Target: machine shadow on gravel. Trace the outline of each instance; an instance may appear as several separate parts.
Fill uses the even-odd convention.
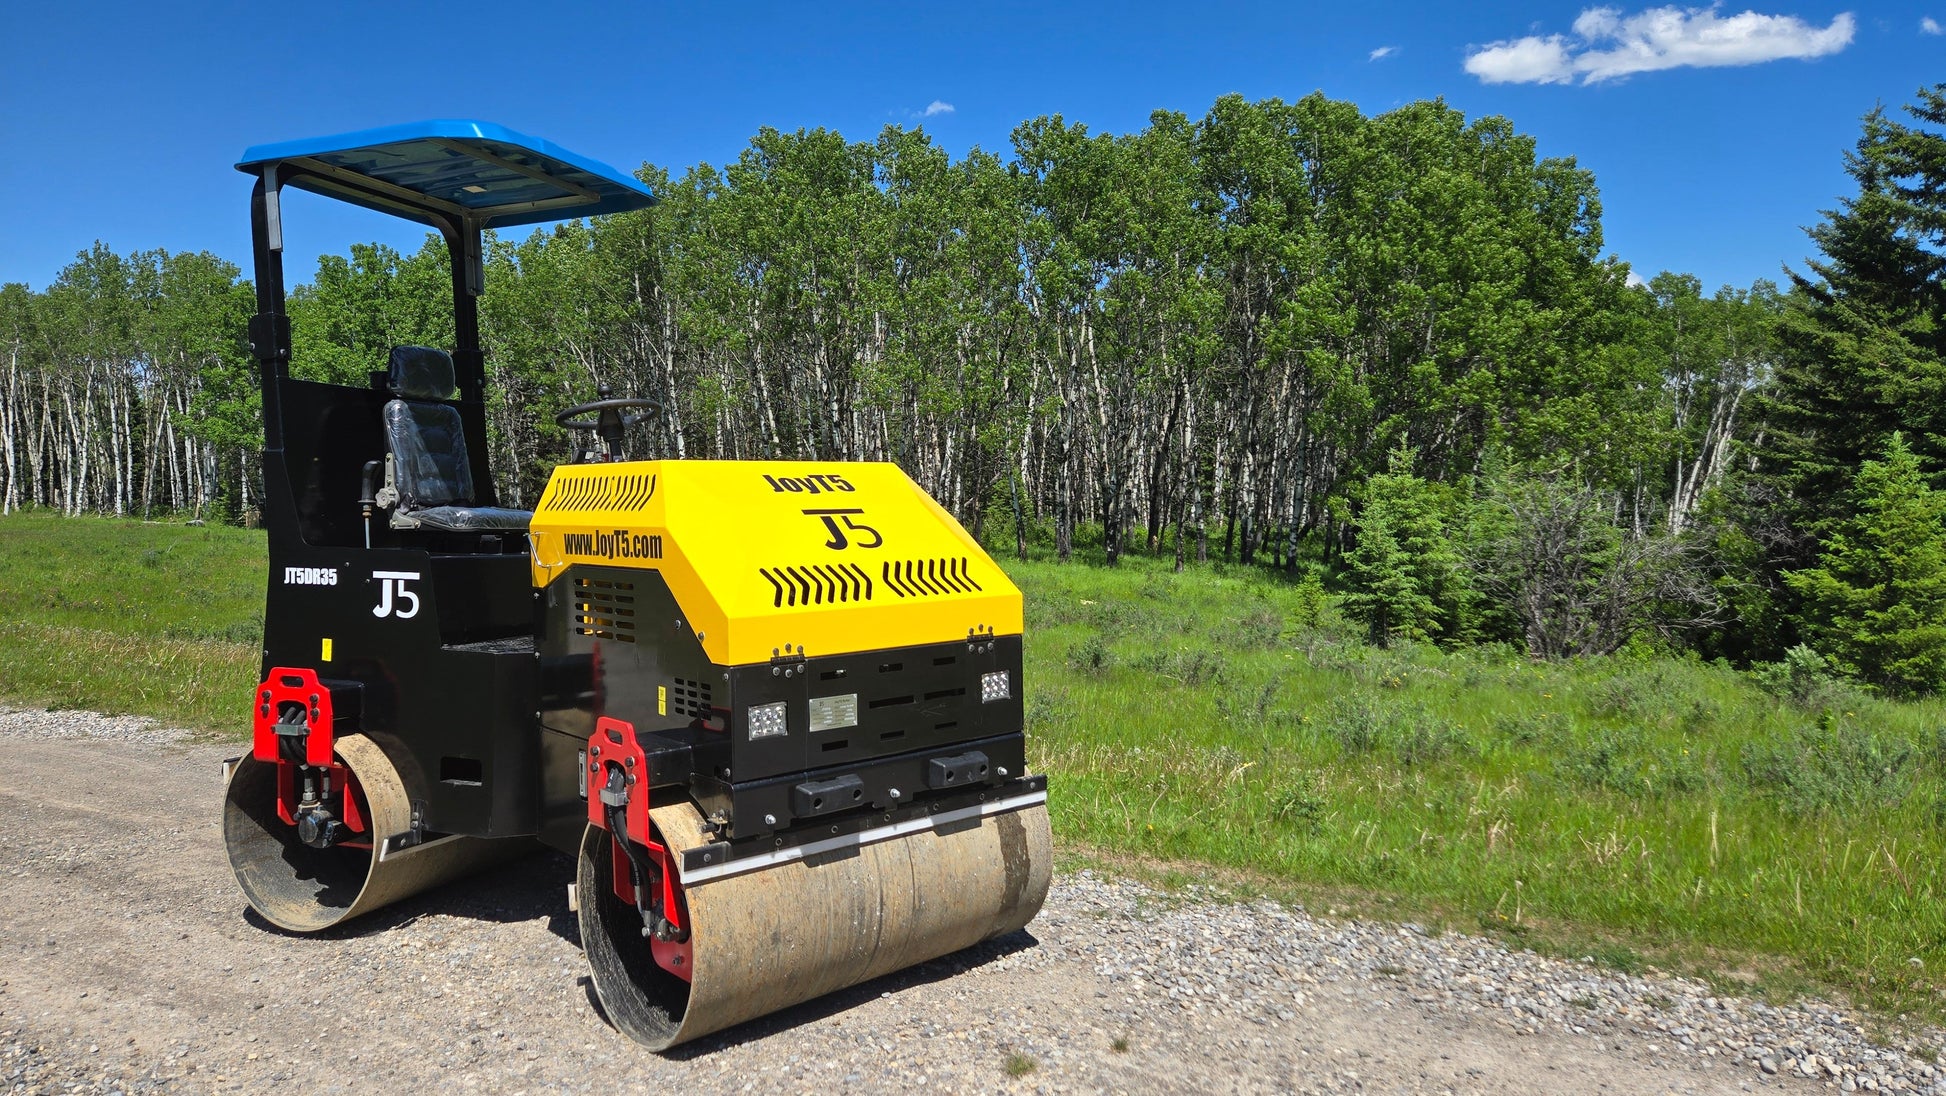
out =
[[[575,862],[560,854],[536,845],[534,852],[503,864],[495,873],[463,879],[389,905],[349,922],[316,932],[294,932],[276,925],[246,904],[241,918],[253,928],[287,939],[346,940],[378,935],[404,926],[428,914],[445,914],[491,923],[518,923],[545,918],[548,930],[578,949],[582,946],[577,918],[567,907],[567,885],[575,880]]]
[[[941,957],[758,1018],[661,1052],[662,1057],[677,1061],[688,1061],[790,1032],[862,1006],[879,997],[942,982],[1040,945],[1039,938],[1023,928]],[[581,980],[591,1005],[604,1022],[611,1023],[596,995],[591,979]]]

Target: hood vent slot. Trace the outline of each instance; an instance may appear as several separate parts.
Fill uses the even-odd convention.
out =
[[[845,604],[872,600],[874,581],[861,567],[848,564],[813,564],[760,568],[759,574],[773,587],[773,608]]]
[[[948,558],[887,561],[882,565],[882,577],[885,585],[901,597],[919,597],[981,592],[982,586],[970,576],[970,563],[966,556]]]
[[[614,475],[605,473],[589,474],[562,473],[556,477],[536,511],[633,511],[642,509],[654,496],[658,480],[656,474]]]

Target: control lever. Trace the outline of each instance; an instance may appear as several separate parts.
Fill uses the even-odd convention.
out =
[[[364,463],[361,483],[362,493],[359,501],[363,517],[365,548],[371,549],[371,523],[376,504],[377,482],[381,465],[380,461],[375,460]]]

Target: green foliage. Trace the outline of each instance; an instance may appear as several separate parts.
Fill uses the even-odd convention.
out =
[[[1347,754],[1358,755],[1382,752],[1407,768],[1441,761],[1476,748],[1463,728],[1419,705],[1357,695],[1335,699],[1318,718],[1318,727]]]
[[[1412,473],[1413,453],[1402,448],[1393,452],[1389,471],[1368,480],[1356,545],[1345,561],[1352,592],[1345,600],[1345,612],[1368,625],[1373,641],[1385,645],[1395,640],[1424,641],[1439,637],[1458,641],[1467,638],[1472,595],[1460,556],[1448,533],[1452,496]]]
[[[1069,650],[1067,658],[1069,665],[1084,672],[1099,674],[1107,669],[1113,657],[1104,641],[1098,636],[1091,635]]]
[[[1656,736],[1640,727],[1624,725],[1593,730],[1584,736],[1563,741],[1554,769],[1571,791],[1592,790],[1647,797],[1694,794],[1707,787],[1710,777],[1698,759],[1680,747],[1671,749],[1656,740]]]
[[[1903,693],[1934,692],[1946,683],[1946,497],[1928,487],[1917,458],[1898,431],[1893,433],[1881,460],[1866,460],[1851,490],[1851,517],[1839,521],[1825,540],[1818,566],[1788,574],[1787,581],[1803,600],[1803,628],[1842,670],[1870,683]]]
[[[1695,277],[1664,272],[1650,280],[1646,289],[1655,306],[1645,313],[1641,338],[1662,363],[1664,401],[1659,408],[1660,445],[1668,464],[1668,528],[1677,534],[1688,530],[1706,495],[1724,481],[1745,415],[1746,396],[1765,387],[1778,352],[1776,329],[1784,304],[1773,283],[1758,280],[1747,292],[1725,287],[1709,298]]]
[[[1713,628],[1692,630],[1687,634],[1693,649],[1705,657],[1723,657],[1741,661],[1779,658],[1800,639],[1790,612],[1795,600],[1777,567],[1804,535],[1790,524],[1789,501],[1778,498],[1776,479],[1737,471],[1706,491],[1693,511],[1683,536],[1696,548],[1700,572],[1725,614]]]
[[[161,256],[153,298],[154,339],[150,353],[151,362],[164,362],[179,384],[191,389],[190,413],[181,423],[182,430],[223,450],[251,449],[261,445],[260,393],[254,363],[250,358],[244,332],[255,305],[253,291],[236,266],[205,252]]]
[[[429,233],[419,251],[406,257],[384,244],[352,244],[347,255],[320,255],[313,279],[290,292],[287,306],[292,324],[292,373],[299,378],[366,387],[372,371],[384,368],[393,345],[424,345],[450,348],[453,340],[450,262],[442,239]]]
[[[1808,521],[1837,518],[1846,483],[1860,462],[1883,451],[1892,432],[1903,432],[1907,443],[1930,467],[1941,468],[1946,455],[1946,259],[1940,248],[1946,205],[1946,84],[1920,91],[1918,102],[1906,108],[1916,125],[1901,124],[1876,106],[1864,118],[1861,135],[1844,167],[1858,189],[1809,232],[1821,253],[1805,274],[1791,274],[1796,291],[1780,332],[1786,350],[1767,409],[1776,430],[1772,458]]]
[[[0,514],[23,505],[53,506],[71,514],[201,512],[210,500],[234,512],[257,493],[252,450],[260,437],[254,371],[248,368],[243,333],[253,294],[234,265],[207,253],[137,252],[121,257],[97,242],[68,265],[43,293],[18,285],[0,287],[0,500]]]
[[[1319,572],[1308,570],[1293,588],[1287,619],[1290,628],[1299,632],[1317,629],[1324,625],[1333,607]],[[1289,637],[1291,633],[1286,631],[1285,638]]]

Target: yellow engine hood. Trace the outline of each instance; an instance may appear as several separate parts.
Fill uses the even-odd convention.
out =
[[[1023,626],[1021,593],[964,529],[893,463],[669,461],[558,466],[530,523],[534,585],[542,588],[575,563],[660,571],[712,661],[723,666],[761,662],[789,646],[814,656],[954,641],[972,634],[1018,634]]]

